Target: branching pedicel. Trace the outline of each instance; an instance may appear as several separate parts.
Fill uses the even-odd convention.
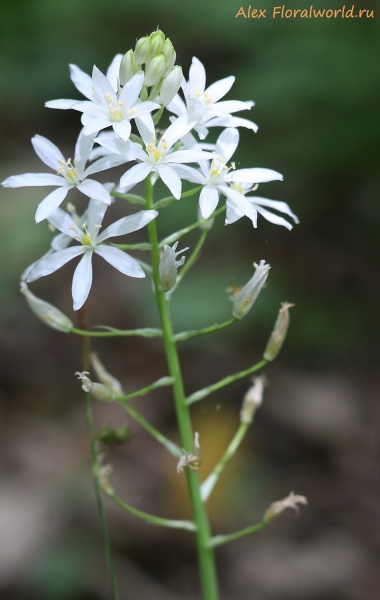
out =
[[[77,374],[86,393],[87,418],[91,442],[93,474],[102,523],[114,600],[117,593],[108,533],[101,497],[101,490],[121,507],[135,516],[158,525],[183,529],[195,533],[202,591],[204,600],[215,600],[219,597],[214,558],[214,547],[259,530],[286,508],[306,503],[304,496],[294,495],[272,504],[258,524],[232,534],[211,536],[206,503],[228,461],[232,458],[245,435],[262,400],[265,380],[262,376],[255,379],[243,402],[238,430],[220,461],[201,485],[198,472],[201,456],[199,437],[192,429],[189,406],[228,384],[254,373],[276,357],[284,340],[289,322],[289,303],[283,303],[262,361],[186,397],[177,350],[177,342],[214,332],[238,322],[250,310],[266,281],[270,267],[262,260],[257,264],[252,278],[233,298],[233,317],[223,323],[198,330],[173,333],[169,308],[170,298],[197,258],[216,217],[226,210],[226,225],[247,216],[256,228],[258,213],[270,222],[291,229],[292,224],[277,212],[299,222],[286,203],[250,195],[262,183],[282,179],[281,173],[265,168],[236,168],[231,159],[239,143],[239,126],[256,132],[256,124],[233,114],[253,107],[253,103],[222,99],[234,84],[234,76],[227,77],[207,87],[205,69],[197,58],[193,58],[187,82],[179,65],[175,66],[176,54],[170,40],[159,30],[137,41],[136,48],[114,58],[105,76],[96,66],[91,77],[71,64],[71,80],[87,100],[56,100],[45,103],[48,108],[79,110],[83,127],[76,142],[74,158],[65,159],[58,148],[44,137],[37,135],[31,140],[37,155],[56,174],[28,174],[11,176],[2,183],[6,187],[35,186],[57,186],[37,208],[36,221],[47,219],[60,233],[54,237],[47,253],[23,272],[21,290],[31,308],[47,325],[61,331],[81,335],[84,342],[82,372]],[[102,465],[93,428],[89,394],[101,401],[117,402],[173,456],[173,468],[186,474],[194,521],[170,520],[148,514],[128,505],[119,498],[109,481],[111,469]],[[161,324],[161,329],[146,328],[124,331],[105,326],[102,331],[88,331],[84,306],[92,284],[92,257],[95,252],[124,275],[137,278],[152,277]],[[117,378],[109,374],[98,358],[90,355],[89,337],[162,336],[169,374],[126,396]],[[56,308],[33,295],[26,284],[54,272],[73,258],[79,256],[80,260],[74,272],[72,287],[74,307],[80,314],[80,329],[75,328],[71,320]],[[169,440],[134,409],[129,400],[162,386],[172,386],[181,443],[181,448]],[[156,220],[172,202],[199,193],[199,215],[196,222],[159,241]],[[102,221],[113,196],[144,208],[119,220],[102,230]],[[134,164],[122,176],[119,186],[99,183],[88,176],[130,162]],[[90,198],[88,207],[80,217],[71,203],[64,211],[59,206],[73,187]],[[150,241],[137,244],[107,244],[108,240],[146,227]],[[195,248],[176,251],[179,239],[194,229],[200,229],[200,236]],[[153,188],[159,177],[171,194],[154,202]],[[149,265],[128,255],[125,250],[149,251],[152,259]],[[170,124],[162,135],[156,128],[165,109],[170,113]],[[211,127],[224,128],[215,145],[205,141]],[[140,181],[145,183],[145,198],[130,192]],[[125,426],[114,435],[121,442],[129,431]],[[196,186],[182,193],[182,179]],[[98,382],[91,382],[90,371],[91,365]],[[221,196],[226,198],[226,204],[218,207]],[[175,258],[186,251],[188,257]]]

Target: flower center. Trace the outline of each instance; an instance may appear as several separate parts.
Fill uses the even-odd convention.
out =
[[[202,94],[199,89],[199,87],[198,83],[195,87],[195,96],[203,101],[204,105],[209,105],[213,103],[213,99],[211,98],[207,92],[205,92]]]
[[[235,163],[231,163],[231,167],[227,167],[223,159],[217,160],[212,160],[211,167],[208,179],[210,183],[217,184],[231,169],[235,169]]]
[[[168,147],[165,139],[161,137],[160,146],[164,149],[162,150],[158,149],[155,142],[157,141],[155,136],[153,136],[152,141],[146,145],[146,150],[151,158],[156,163],[165,159],[166,157],[164,150],[167,150]]]
[[[116,106],[111,94],[108,91],[105,95],[106,100],[108,104],[108,107],[111,118],[115,121],[119,121],[122,120],[123,116],[121,107],[123,106],[123,102],[119,100],[116,105]]]
[[[57,171],[57,174],[65,177],[68,182],[72,184],[77,185],[80,181],[77,170],[76,171],[75,166],[76,159],[73,160],[74,166],[72,163],[70,157],[67,161],[63,161],[59,160],[60,166]]]

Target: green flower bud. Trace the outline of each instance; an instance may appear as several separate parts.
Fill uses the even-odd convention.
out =
[[[234,301],[233,308],[233,316],[239,319],[243,318],[249,311],[254,303],[266,281],[270,267],[270,265],[266,264],[264,260],[262,260],[259,265],[254,264],[256,270],[253,276],[237,295]]]
[[[267,360],[271,361],[274,360],[280,351],[286,336],[290,321],[289,310],[290,307],[294,306],[294,304],[290,304],[286,302],[281,305],[282,307],[279,311],[278,316],[271,335],[269,339],[263,356]]]
[[[133,50],[129,50],[123,57],[120,66],[120,70],[119,74],[120,84],[124,85],[138,72],[140,68],[134,57]]]
[[[38,318],[50,327],[59,331],[67,333],[70,332],[74,325],[70,319],[63,313],[52,305],[35,296],[35,295],[30,292],[26,283],[22,282],[21,285],[21,291],[24,295],[31,310],[36,314]]]
[[[134,54],[134,58],[136,62],[140,65],[146,62],[150,55],[151,51],[151,42],[149,37],[143,37],[138,40],[135,47]]]
[[[162,49],[162,53],[165,59],[166,68],[165,75],[169,73],[173,66],[174,66],[176,58],[176,53],[173,45],[169,38],[167,38],[164,44]]]
[[[88,372],[78,372],[74,374],[82,381],[82,388],[85,392],[89,392],[94,398],[107,402],[111,402],[116,399],[116,394],[109,388],[105,385],[98,383],[94,383],[90,380],[88,376]]]
[[[177,93],[181,85],[183,78],[182,68],[179,66],[175,66],[169,73],[165,78],[162,84],[160,92],[160,103],[165,106],[169,105]]]
[[[153,32],[149,37],[151,45],[150,58],[151,59],[160,54],[161,54],[162,49],[165,41],[165,37],[164,33],[160,30],[156,30],[158,31]]]
[[[165,60],[162,54],[161,55],[154,57],[151,61],[147,70],[145,74],[144,84],[148,87],[152,86],[158,82],[163,75],[165,71]]]

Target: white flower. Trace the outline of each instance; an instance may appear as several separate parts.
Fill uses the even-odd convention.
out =
[[[179,199],[181,195],[182,185],[181,179],[178,173],[184,163],[203,161],[211,158],[210,154],[197,149],[195,150],[187,149],[171,151],[173,145],[192,129],[193,123],[189,123],[187,117],[181,117],[171,124],[158,142],[155,134],[148,128],[139,126],[140,133],[146,147],[145,151],[139,144],[103,137],[98,140],[101,145],[113,151],[125,156],[125,162],[135,159],[139,162],[130,169],[121,177],[120,184],[122,188],[142,182],[152,172],[159,176],[175,198]]]
[[[211,165],[207,160],[200,163],[201,171],[187,166],[182,166],[179,173],[183,178],[195,183],[204,185],[200,195],[200,208],[203,218],[208,218],[215,210],[219,201],[220,192],[227,197],[229,205],[235,208],[252,220],[253,226],[257,227],[257,212],[255,208],[244,195],[229,185],[236,182],[247,183],[252,187],[254,184],[276,180],[282,180],[282,175],[270,169],[262,168],[253,168],[236,170],[233,162],[230,168],[226,166],[235,151],[239,141],[239,131],[234,128],[227,128],[222,132],[217,141],[215,148],[216,157],[212,160]],[[230,223],[226,219],[226,224]]]
[[[102,158],[95,162],[85,170],[85,166],[93,146],[93,140],[84,134],[82,129],[76,144],[74,159],[65,159],[59,148],[43,136],[37,135],[32,138],[32,142],[35,152],[46,165],[55,170],[57,174],[39,173],[30,173],[8,177],[2,184],[5,187],[44,186],[53,186],[58,188],[45,197],[38,207],[36,214],[36,222],[40,222],[50,216],[64,200],[70,189],[76,188],[87,196],[107,204],[111,204],[111,197],[105,186],[89,178],[88,175],[92,174],[122,163],[121,157],[107,156]]]
[[[176,260],[178,255],[190,249],[187,247],[177,252],[176,251],[179,242],[177,241],[171,248],[168,244],[164,246],[164,251],[159,264],[159,273],[161,285],[163,291],[168,291],[172,289],[176,283],[177,279],[177,271],[178,267],[183,265],[185,261],[184,255],[180,260]]]
[[[256,124],[246,119],[231,116],[231,113],[237,112],[243,110],[250,110],[254,103],[251,101],[247,102],[237,101],[219,101],[230,89],[235,81],[235,77],[231,76],[216,82],[206,89],[206,73],[203,64],[194,56],[189,72],[189,81],[183,80],[182,87],[186,102],[186,106],[178,94],[174,98],[172,102],[167,106],[168,110],[179,116],[188,115],[189,120],[195,120],[197,124],[193,127],[198,133],[202,140],[208,135],[208,127],[218,126],[229,127],[245,127],[256,132],[258,128]]]
[[[148,101],[142,102],[139,97],[144,81],[144,75],[141,70],[133,76],[124,86],[120,91],[115,91],[105,75],[94,65],[92,79],[92,83],[96,96],[96,100],[77,102],[70,107],[83,113],[82,118],[82,123],[84,126],[84,131],[86,135],[95,134],[107,127],[112,126],[115,132],[124,140],[128,140],[131,132],[131,120],[146,115],[152,111],[161,107],[158,103]]]
[[[74,310],[78,310],[83,305],[87,298],[92,284],[92,257],[94,252],[104,258],[107,262],[126,275],[139,278],[146,277],[137,261],[119,249],[102,243],[110,237],[123,235],[140,229],[157,216],[158,212],[154,210],[141,211],[131,216],[125,217],[117,221],[108,227],[99,235],[99,231],[108,205],[100,201],[92,199],[89,205],[87,216],[87,222],[80,228],[71,216],[59,208],[48,218],[52,224],[63,233],[78,241],[80,245],[59,250],[40,259],[29,272],[27,281],[31,282],[54,272],[73,258],[77,256],[83,255],[73,275],[72,292],[74,303]]]
[[[70,77],[75,86],[85,97],[94,102],[98,101],[96,93],[92,81],[91,76],[82,71],[79,67],[73,64],[70,64]],[[120,66],[123,55],[121,54],[116,54],[106,72],[106,76],[113,89],[116,92],[118,88],[118,79]],[[79,101],[76,99],[59,99],[46,102],[45,107],[64,110],[70,109]]]

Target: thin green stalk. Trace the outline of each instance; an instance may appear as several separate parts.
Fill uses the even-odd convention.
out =
[[[136,517],[156,525],[168,527],[170,528],[181,529],[194,532],[196,529],[196,525],[192,521],[167,519],[153,515],[137,509],[129,505],[120,499],[113,491],[109,490],[110,491],[105,490],[105,492],[109,498],[113,500],[116,504],[128,512]]]
[[[163,208],[167,206],[177,199],[171,195],[160,200],[154,204],[153,204],[152,208],[156,209],[159,208]],[[193,195],[202,189],[203,186],[199,186],[197,187],[192,189],[181,193],[181,199],[187,197],[189,197]]]
[[[229,461],[235,453],[240,445],[245,436],[250,424],[248,423],[241,423],[236,433],[218,464],[215,467],[211,473],[202,484],[201,489],[201,493],[203,501],[206,502],[213,490],[221,474]]]
[[[81,329],[73,328],[69,332],[80,336],[91,337],[110,337],[129,336],[156,337],[162,337],[162,330],[155,328],[151,328],[128,330],[123,330],[115,329],[110,327],[102,326],[98,326],[109,330],[102,332],[89,331]]]
[[[132,194],[123,194],[119,192],[113,191],[109,194],[115,197],[123,199],[133,204],[136,204],[145,205],[145,201],[144,198],[138,195]]]
[[[115,400],[119,401],[132,399],[133,398],[144,395],[151,391],[160,387],[168,386],[173,384],[173,377],[163,377],[155,382],[136,391],[129,394],[124,395],[116,396]]]
[[[173,333],[168,304],[164,294],[160,289],[159,266],[160,254],[155,219],[148,224],[149,240],[152,245],[152,254],[153,278],[155,286],[156,297],[163,333],[163,337],[169,372],[174,379],[173,389],[174,399],[182,448],[187,452],[194,453],[193,436],[189,410],[186,403],[181,370],[175,342],[173,338]],[[218,587],[213,549],[208,547],[211,535],[209,522],[205,508],[201,498],[200,489],[200,482],[198,472],[186,468],[186,474],[194,521],[197,527],[196,538],[202,590],[204,600],[218,600]],[[153,188],[149,177],[145,180],[146,196],[146,208],[150,210],[153,206]]]
[[[218,546],[235,540],[250,534],[255,533],[259,531],[269,524],[269,522],[264,520],[257,524],[243,529],[239,531],[232,534],[223,535],[219,535],[215,536],[210,540],[209,545],[210,548],[214,548]]]
[[[222,206],[214,212],[211,216],[206,219],[202,219],[194,223],[189,226],[178,231],[165,238],[159,243],[159,247],[164,247],[164,245],[169,245],[175,242],[188,233],[199,227],[203,224],[209,221],[214,218],[226,209],[226,206]]]
[[[182,455],[182,451],[176,444],[172,442],[168,439],[142,416],[125,401],[121,400],[122,401],[118,401],[125,411],[137,422],[157,440],[161,444],[176,458],[179,459]]]
[[[193,338],[199,336],[214,332],[225,328],[237,322],[239,320],[235,317],[221,324],[218,324],[201,329],[192,331],[187,331],[179,333],[174,335],[174,339],[176,342],[181,341],[185,341]]]
[[[188,405],[198,401],[227,385],[243,378],[249,375],[265,366],[268,362],[268,360],[264,359],[258,363],[251,367],[243,371],[237,373],[233,375],[229,376],[214,384],[210,386],[204,388],[194,393],[187,397],[186,401]]]
[[[122,250],[134,250],[149,251],[152,249],[151,248],[150,244],[146,243],[128,244],[113,244],[112,242],[111,246],[113,246]]]
[[[86,405],[86,416],[87,426],[90,442],[92,470],[96,499],[101,521],[106,557],[110,578],[112,594],[112,600],[118,600],[118,595],[115,571],[113,561],[109,532],[102,500],[101,489],[99,478],[99,471],[97,447],[96,439],[94,431],[92,414],[91,401],[89,393],[85,393]],[[90,367],[90,346],[89,339],[84,337],[82,341],[82,366],[84,371],[88,371]],[[80,310],[79,317],[81,327],[85,330],[87,329],[87,318],[85,304]]]

